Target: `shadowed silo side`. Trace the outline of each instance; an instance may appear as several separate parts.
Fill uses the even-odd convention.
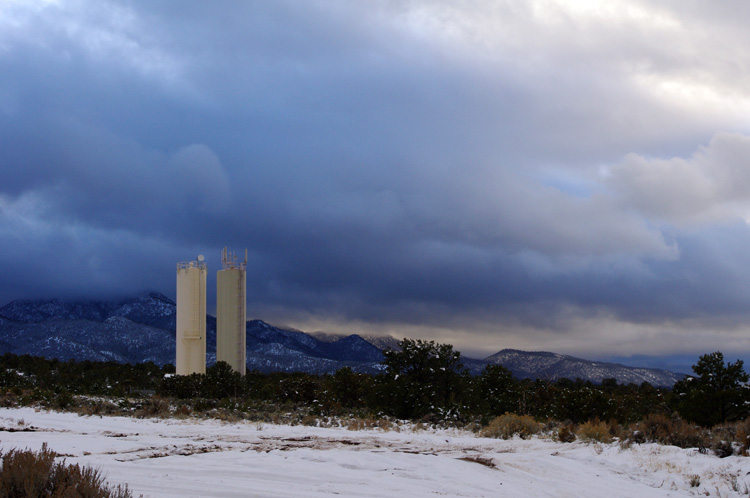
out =
[[[177,263],[177,306],[176,329],[176,374],[181,375],[188,375],[194,373],[205,373],[206,369],[206,285],[207,267],[201,254],[196,261]]]
[[[239,262],[233,253],[228,253],[225,247],[222,253],[222,270],[217,272],[217,361],[225,361],[236,371],[242,375],[246,374],[246,274],[247,254],[246,250],[244,262]]]

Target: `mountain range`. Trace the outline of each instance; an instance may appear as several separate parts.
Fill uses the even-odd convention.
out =
[[[124,363],[154,362],[159,365],[175,362],[176,303],[158,292],[151,292],[140,296],[111,301],[16,300],[0,308],[0,353],[26,354],[64,360],[114,361]],[[320,373],[332,373],[345,366],[361,372],[374,373],[382,370],[383,349],[398,347],[398,341],[392,337],[328,334],[320,332],[308,333],[276,327],[260,320],[249,320],[246,326],[248,370]],[[555,380],[560,378],[581,379],[599,383],[604,379],[615,378],[620,383],[649,383],[656,386],[671,386],[684,375],[665,370],[630,367],[621,364],[591,361],[548,352],[529,352],[506,349],[481,360],[462,357],[464,364],[471,373],[478,374],[488,364],[502,364],[518,378],[540,378]],[[207,315],[207,363],[214,364],[216,356],[216,317]]]

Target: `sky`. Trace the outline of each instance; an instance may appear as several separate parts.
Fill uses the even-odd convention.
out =
[[[746,27],[750,5],[696,0],[510,1],[337,0],[184,2],[88,0],[0,1],[0,306],[16,299],[114,297],[154,290],[175,298],[175,264],[205,254],[209,269],[209,311],[215,306],[215,276],[223,246],[248,256],[248,316],[303,330],[410,337],[452,344],[467,356],[481,357],[505,348],[552,351],[590,358],[683,355],[689,358],[719,350],[730,360],[750,357],[750,32]]]

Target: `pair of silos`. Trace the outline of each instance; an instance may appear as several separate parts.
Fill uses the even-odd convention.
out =
[[[176,371],[177,375],[188,375],[194,373],[206,373],[206,286],[207,266],[203,260],[203,256],[198,256],[196,261],[177,263]],[[243,376],[246,371],[246,279],[247,250],[244,261],[238,261],[237,257],[224,248],[222,252],[222,270],[217,272],[217,361],[224,361]]]

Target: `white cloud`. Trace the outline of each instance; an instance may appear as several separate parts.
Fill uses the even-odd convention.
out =
[[[90,62],[101,67],[108,67],[107,71],[127,69],[141,76],[166,85],[178,85],[184,69],[184,63],[171,54],[160,30],[144,20],[132,6],[109,0],[90,2],[83,0],[71,0],[63,2],[50,1],[36,2],[3,2],[0,6],[0,54],[28,46],[40,48],[54,54],[62,61],[68,61],[79,54],[91,60]]]
[[[667,159],[652,158],[631,154],[620,163],[608,169],[607,184],[620,196],[623,207],[636,209],[646,217],[669,223],[683,224],[690,223],[718,223],[729,222],[739,219],[747,219],[750,214],[750,137],[737,134],[717,133],[706,146],[701,147],[689,158],[676,157]]]

